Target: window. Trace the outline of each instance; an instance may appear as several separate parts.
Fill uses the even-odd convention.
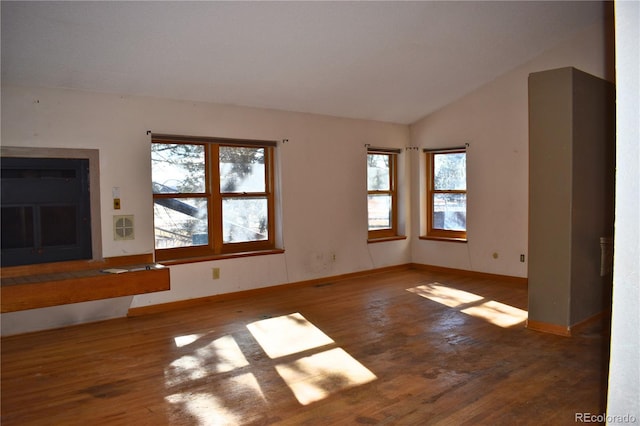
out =
[[[467,195],[466,172],[466,153],[465,148],[457,149],[433,151],[426,151],[427,165],[427,238],[436,238],[466,241],[466,217]]]
[[[397,236],[397,151],[393,150],[369,149],[367,157],[368,217],[368,239],[374,239],[385,238]]]
[[[273,161],[275,142],[248,141],[157,135],[153,135],[151,149],[156,260],[163,260],[273,249],[275,245]]]

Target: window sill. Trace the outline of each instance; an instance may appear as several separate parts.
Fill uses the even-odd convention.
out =
[[[404,240],[408,238],[405,236],[392,236],[390,237],[385,237],[369,239],[367,241],[368,244],[375,243],[391,241]]]
[[[286,251],[283,249],[268,249],[266,250],[259,250],[246,252],[230,253],[203,256],[187,258],[163,260],[160,263],[167,266],[185,264],[229,259],[247,257],[267,255],[277,254],[281,254]]]
[[[419,239],[424,240],[442,241],[446,242],[467,243],[467,239],[465,238],[440,237],[430,236],[420,236]]]

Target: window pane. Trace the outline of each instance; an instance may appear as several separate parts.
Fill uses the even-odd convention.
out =
[[[392,196],[383,194],[379,195],[368,195],[368,230],[385,229],[390,229],[392,226]]]
[[[42,206],[40,210],[41,242],[42,246],[72,245],[77,243],[76,219],[77,210],[75,205],[69,205],[67,206]]]
[[[151,151],[152,163],[152,171],[153,193],[205,193],[205,147],[201,145],[179,144],[167,144],[153,143]]]
[[[390,190],[390,155],[380,154],[368,154],[368,167],[367,171],[368,181],[368,191],[383,190]]]
[[[448,153],[444,154],[434,154],[434,189],[439,190],[466,190],[466,153]]]
[[[466,194],[444,194],[440,193],[433,196],[433,228],[436,229],[458,231],[466,231]]]
[[[245,242],[252,241],[260,241],[268,239],[268,205],[266,196],[258,198],[229,198],[223,200],[223,243]]]
[[[206,245],[208,241],[207,202],[205,198],[162,198],[154,200],[154,211],[155,245],[156,249],[166,248],[185,247],[199,245]]]
[[[1,207],[1,245],[3,249],[10,249],[30,247],[34,247],[34,237],[33,208],[25,206],[19,206],[15,207]]]
[[[220,189],[222,193],[266,192],[265,177],[265,148],[241,147],[232,147],[222,146],[219,148],[220,164]]]

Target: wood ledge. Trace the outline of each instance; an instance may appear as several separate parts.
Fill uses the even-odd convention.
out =
[[[0,312],[3,313],[118,297],[166,290],[170,290],[170,276],[168,268],[160,267],[152,263],[152,254],[109,258],[101,260],[62,262],[4,268],[0,269]],[[116,274],[101,272],[109,268],[120,268],[128,272]]]

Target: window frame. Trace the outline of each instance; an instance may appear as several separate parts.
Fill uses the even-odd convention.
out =
[[[231,254],[238,254],[262,251],[267,251],[275,249],[276,214],[275,209],[275,175],[274,170],[276,142],[268,141],[243,140],[201,137],[162,135],[152,134],[151,143],[170,144],[200,145],[204,147],[205,159],[205,187],[204,192],[188,193],[183,192],[171,193],[152,193],[154,208],[157,199],[186,198],[201,198],[206,199],[207,203],[208,244],[204,245],[164,248],[155,248],[155,212],[154,216],[154,249],[156,261],[178,260],[182,259],[214,257]],[[222,146],[242,148],[264,148],[264,157],[265,188],[263,192],[223,192],[220,187],[220,166],[219,153]],[[223,238],[223,200],[236,198],[267,198],[267,240],[231,242],[224,243]]]
[[[368,240],[370,241],[398,237],[398,190],[397,186],[398,172],[398,156],[401,151],[394,149],[374,148],[367,148],[367,165],[369,155],[385,155],[389,156],[389,190],[369,190],[368,185],[368,167],[367,170],[367,200],[370,195],[387,195],[391,196],[391,227],[380,229],[369,229],[369,213],[367,208],[367,218]]]
[[[445,190],[435,190],[435,175],[434,161],[435,155],[464,153],[466,158],[467,152],[466,147],[457,147],[459,148],[437,149],[433,150],[425,149],[426,159],[426,231],[426,235],[421,238],[463,242],[467,242],[467,225],[464,231],[439,229],[433,227],[433,221],[434,207],[433,200],[435,194],[464,194],[467,201],[468,187],[464,190],[455,190],[451,189]],[[465,218],[469,207],[465,204]],[[465,162],[465,170],[466,168],[466,160]]]

